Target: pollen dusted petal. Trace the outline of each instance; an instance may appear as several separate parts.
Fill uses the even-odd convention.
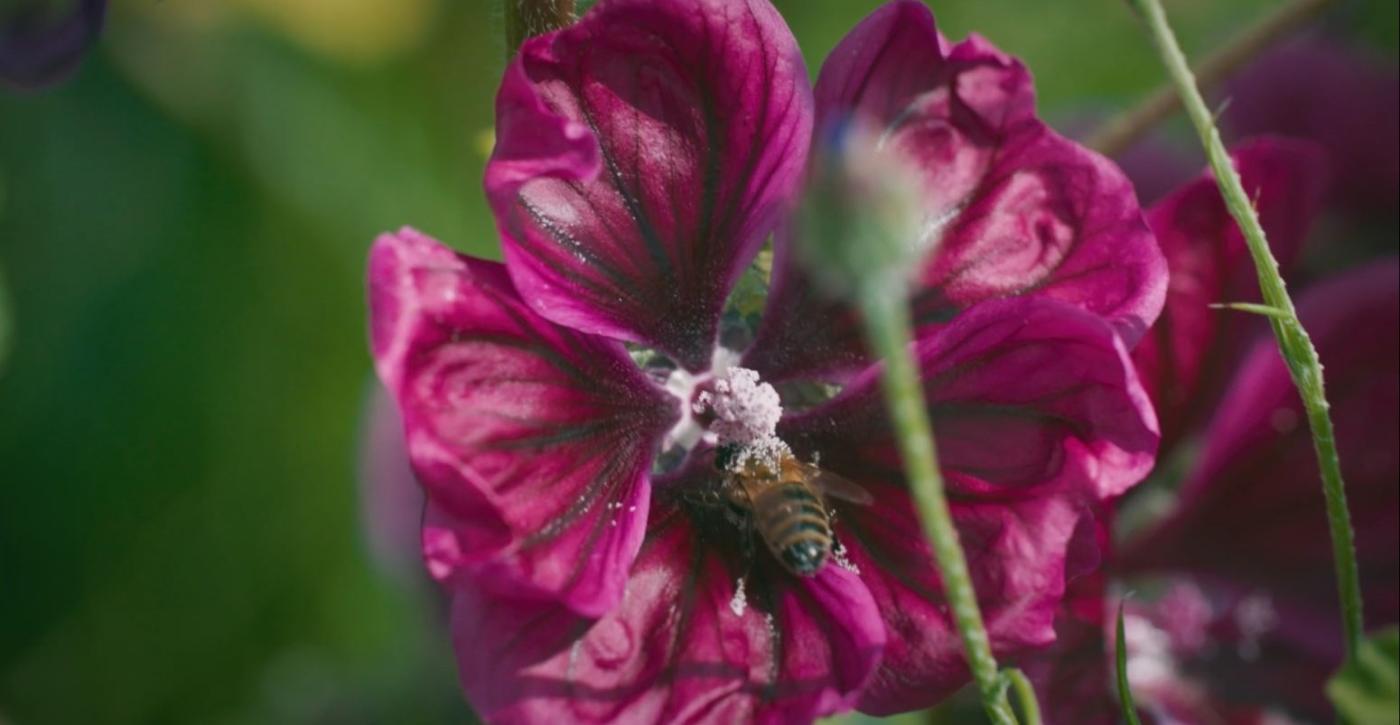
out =
[[[852,113],[886,132],[885,142],[918,167],[924,177],[930,252],[917,274],[912,305],[923,335],[980,301],[1031,295],[1059,300],[1106,317],[1132,345],[1158,317],[1166,287],[1166,265],[1144,221],[1130,183],[1112,162],[1059,136],[1034,117],[1030,76],[1021,64],[976,35],[952,46],[937,33],[931,14],[920,2],[905,1],[890,3],[873,13],[844,39],[824,64],[816,88],[818,130]],[[785,233],[777,235],[773,291],[762,329],[744,364],[774,380],[813,375],[851,373],[868,361],[856,317],[847,306],[826,298],[783,248],[796,242]]]
[[[507,266],[524,299],[542,316],[575,329],[657,347],[694,372],[709,364],[724,300],[795,192],[805,160],[811,127],[811,98],[805,67],[790,31],[766,0],[698,0],[683,3],[642,0],[603,0],[573,27],[528,41],[508,69],[497,99],[497,146],[486,171],[486,190],[502,234]]]
[[[837,522],[837,533],[847,548],[846,556],[861,573],[885,622],[889,637],[879,671],[864,692],[858,709],[882,716],[934,705],[971,680],[959,636],[916,513],[903,484],[863,480],[876,499],[870,507],[842,506]],[[1069,559],[1076,552],[1068,545],[1084,511],[1064,498],[1047,497],[1007,503],[952,503],[952,513],[967,559],[994,653],[1002,659],[1048,645],[1054,638],[1053,617],[1065,589],[1066,570],[1077,564]]]
[[[1055,301],[1030,298],[984,302],[915,345],[952,509],[995,650],[1006,655],[1049,645],[1054,635],[1052,623],[1067,580],[1097,566],[1097,546],[1083,535],[1096,502],[1117,496],[1148,473],[1156,450],[1155,421],[1120,341],[1103,319]],[[820,450],[822,467],[862,485],[875,499],[868,507],[837,502],[836,533],[875,598],[891,636],[880,670],[862,700],[861,710],[882,715],[930,705],[969,681],[961,647],[914,511],[879,390],[879,366],[855,377],[842,394],[823,406],[784,420],[778,431],[800,457]]]
[[[744,571],[732,548],[716,544],[682,506],[654,503],[648,535],[619,606],[600,620],[571,618],[563,611],[495,599],[467,586],[455,590],[452,622],[462,682],[478,712],[493,722],[809,722],[821,716],[850,709],[879,662],[886,635],[869,593],[858,576],[838,567],[827,567],[816,577],[799,580],[763,563]],[[742,607],[736,589],[741,577],[745,583]]]
[[[378,372],[403,414],[410,460],[431,501],[424,544],[431,571],[440,580],[468,573],[487,589],[555,601],[586,615],[602,614],[616,604],[645,530],[650,487],[648,472],[657,442],[677,417],[677,402],[647,379],[618,344],[556,326],[534,314],[517,295],[500,264],[467,258],[410,229],[379,238],[370,259],[371,339]]]
[[[1165,255],[1171,273],[1163,316],[1133,352],[1134,362],[1162,420],[1164,444],[1169,446],[1220,397],[1219,383],[1209,384],[1235,363],[1245,349],[1239,342],[1250,328],[1262,331],[1263,322],[1232,311],[1209,308],[1213,302],[1260,302],[1256,274],[1240,230],[1227,209],[1209,171],[1152,206],[1147,217]],[[1231,156],[1245,189],[1257,209],[1275,257],[1286,272],[1293,266],[1328,184],[1323,149],[1309,142],[1280,138],[1261,138],[1235,148]]]
[[[1156,420],[1119,339],[1102,319],[1059,302],[1025,298],[985,302],[915,344],[943,472],[951,495],[976,500],[997,500],[1058,492],[1094,501],[1118,495],[1142,479],[1154,464],[1157,445]],[[784,420],[778,433],[801,456],[820,450],[822,466],[859,482],[857,475],[899,476],[902,469],[879,389],[880,366],[873,366],[850,383],[842,394],[823,406]]]

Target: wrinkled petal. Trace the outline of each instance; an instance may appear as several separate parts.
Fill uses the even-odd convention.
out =
[[[468,570],[488,588],[557,600],[583,614],[600,615],[620,599],[628,569],[644,535],[650,487],[648,473],[656,444],[677,416],[675,400],[648,380],[618,344],[556,326],[533,314],[519,297],[499,264],[464,257],[411,230],[379,238],[370,259],[371,339],[378,373],[398,403],[404,421],[410,460],[434,507],[423,536],[430,570],[440,579]]]
[[[1093,549],[1098,556],[1089,562],[1094,565],[1079,572],[1067,571],[1067,586],[1054,620],[1055,640],[1054,645],[1010,662],[1023,670],[1033,684],[1042,708],[1045,723],[1049,725],[1107,725],[1120,722],[1120,710],[1115,696],[1109,689],[1113,677],[1107,633],[1117,609],[1110,607],[1107,569],[1097,568],[1101,560],[1111,560],[1114,544],[1112,535],[1114,512],[1111,506],[1100,506],[1082,520],[1071,550],[1071,560],[1087,558],[1084,554],[1074,555],[1073,546]]]
[[[492,722],[803,722],[851,707],[876,667],[886,636],[874,604],[860,577],[832,565],[813,578],[799,580],[780,571],[765,552],[745,567],[730,523],[675,502],[659,501],[651,515],[652,524],[618,609],[597,620],[581,619],[547,607],[497,600],[466,587],[456,590],[453,629],[462,682],[475,709]],[[745,606],[735,606],[735,585],[740,576],[746,581]]]
[[[1166,304],[1157,325],[1133,352],[1134,361],[1163,422],[1164,439],[1173,440],[1219,393],[1208,388],[1209,380],[1222,378],[1243,348],[1230,342],[1238,338],[1251,321],[1237,312],[1209,308],[1211,303],[1259,301],[1258,282],[1241,232],[1226,208],[1212,176],[1205,174],[1152,207],[1147,218],[1166,256],[1171,275]],[[1254,202],[1275,256],[1286,271],[1296,259],[1326,187],[1325,159],[1321,148],[1308,142],[1265,137],[1236,148],[1232,156],[1245,188]]]
[[[876,10],[847,34],[825,61],[814,93],[819,121],[830,121],[853,113],[874,119],[886,126],[895,126],[921,96],[937,90],[959,127],[948,133],[971,135],[974,129],[985,127],[995,129],[1033,116],[1034,94],[1029,73],[1018,60],[1004,54],[976,35],[952,47],[937,31],[931,11],[915,0],[898,0]],[[973,149],[949,149],[957,153]]]
[[[1336,608],[1325,507],[1309,430],[1297,393],[1271,337],[1261,337],[1241,367],[1208,430],[1199,465],[1182,490],[1181,503],[1168,521],[1127,551],[1128,566],[1138,568],[1180,568],[1213,573],[1240,586],[1253,586],[1324,608]],[[1400,390],[1400,269],[1391,259],[1339,277],[1309,292],[1299,304],[1299,314],[1314,341],[1325,369],[1327,388],[1367,597],[1367,615],[1375,625],[1397,620],[1396,578],[1400,456],[1396,447]]]
[[[42,0],[19,0],[17,4],[7,3],[0,11],[0,84],[28,90],[38,89],[62,81],[74,71],[85,53],[98,37],[106,12],[106,0],[76,0],[60,15],[55,16],[53,3]]]
[[[823,66],[816,88],[819,127],[855,113],[865,124],[885,130],[884,142],[917,167],[924,180],[927,244],[932,250],[917,277],[914,304],[918,325],[928,331],[977,302],[1011,296],[1042,296],[1067,302],[1107,317],[1132,344],[1156,318],[1165,292],[1165,265],[1142,219],[1131,185],[1113,163],[1061,137],[1034,118],[1030,77],[1022,65],[977,36],[951,46],[939,36],[928,10],[917,2],[896,2],[875,11],[840,43]],[[854,315],[819,292],[780,247],[794,242],[780,234],[773,289],[763,328],[745,363],[774,379],[808,376],[832,376],[852,371],[867,361]]]
[[[790,30],[766,0],[657,3],[644,0],[603,0],[575,26],[528,41],[507,70],[497,101],[497,146],[486,171],[486,190],[501,230],[507,266],[521,294],[540,315],[573,329],[657,347],[694,371],[708,366],[725,297],[796,190],[811,132],[811,99],[805,68]]]
[[[1157,439],[1155,418],[1121,343],[1102,319],[1058,302],[1028,298],[984,303],[917,343],[916,351],[946,483],[952,495],[993,501],[1052,491],[1072,492],[1092,500],[1116,496],[1143,478],[1154,463]],[[855,379],[840,396],[824,406],[782,421],[778,435],[800,449],[820,453],[821,460],[843,470],[876,472],[895,478],[902,469],[878,385],[881,368],[875,366]]]
[[[970,680],[962,645],[919,521],[903,482],[859,478],[876,500],[869,506],[841,505],[835,532],[871,593],[890,635],[879,670],[861,697],[860,711],[882,715],[927,707],[938,702]],[[1052,621],[1064,589],[1069,544],[1083,510],[1061,497],[1049,497],[1006,503],[953,502],[952,513],[967,560],[994,652],[1005,657],[1050,644],[1054,637]]]

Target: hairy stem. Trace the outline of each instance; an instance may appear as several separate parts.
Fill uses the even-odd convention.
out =
[[[911,348],[911,322],[904,295],[880,285],[865,285],[858,295],[868,337],[875,352],[886,362],[881,381],[886,404],[891,416],[901,454],[925,535],[930,541],[948,602],[968,659],[970,669],[989,717],[997,725],[1015,725],[1016,720],[1007,698],[1005,683],[1001,680],[972,585],[971,578],[945,496],[924,395]]]
[[[1245,63],[1281,39],[1289,35],[1315,17],[1334,0],[1290,0],[1239,33],[1222,47],[1204,58],[1193,70],[1200,87],[1210,91]],[[1180,97],[1171,83],[1157,89],[1137,105],[1108,121],[1086,141],[1086,145],[1108,156],[1113,156],[1129,148],[1152,128],[1181,109]]]
[[[1176,41],[1159,0],[1131,0],[1135,8],[1142,14],[1187,112],[1200,137],[1226,205],[1243,232],[1257,272],[1263,299],[1272,310],[1268,318],[1281,352],[1304,404],[1321,472],[1345,634],[1348,661],[1354,659],[1363,637],[1362,600],[1350,518],[1320,362],[1311,340],[1300,323],[1266,239],[1263,228],[1227,152],[1183,54]]]
[[[552,31],[572,23],[575,18],[575,0],[502,0],[505,24],[507,59],[513,57],[523,42],[530,37]]]

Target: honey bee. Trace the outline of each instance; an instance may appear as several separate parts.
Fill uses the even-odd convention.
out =
[[[716,466],[727,474],[719,493],[729,507],[749,521],[777,560],[789,571],[798,576],[809,577],[818,573],[832,555],[833,535],[826,500],[827,496],[865,505],[872,503],[872,497],[865,489],[845,478],[800,460],[784,447],[773,456],[744,456],[744,451],[722,446],[716,458]]]

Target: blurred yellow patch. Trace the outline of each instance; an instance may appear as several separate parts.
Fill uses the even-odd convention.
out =
[[[373,65],[415,47],[423,38],[437,14],[440,0],[204,0],[200,2],[158,2],[140,5],[140,9],[161,21],[178,27],[202,31],[215,30],[241,20],[250,20],[286,37],[309,52],[334,62],[355,65]]]
[[[309,50],[337,61],[353,63],[375,63],[412,47],[421,40],[437,11],[438,0],[229,0],[244,7]]]

